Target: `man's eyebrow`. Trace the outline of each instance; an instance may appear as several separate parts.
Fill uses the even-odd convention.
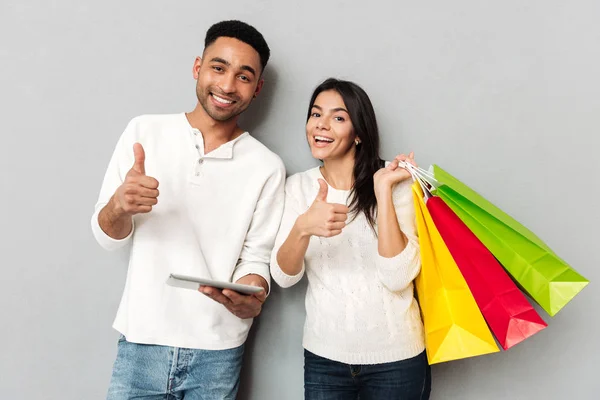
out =
[[[210,60],[212,62],[216,62],[221,63],[227,66],[231,66],[231,63],[226,60],[219,57],[215,57]],[[252,67],[247,65],[243,65],[239,68],[242,70],[247,71],[253,74],[254,75],[256,75],[256,70]]]
[[[242,65],[240,69],[248,71],[254,75],[256,75],[256,73],[255,69],[250,66],[246,65]]]
[[[218,62],[224,64],[228,66],[230,66],[230,63],[227,61],[219,57],[215,57],[210,60],[212,62]]]

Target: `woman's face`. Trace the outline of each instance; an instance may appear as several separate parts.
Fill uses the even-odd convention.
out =
[[[355,135],[353,125],[346,107],[340,94],[334,90],[322,91],[317,97],[311,109],[311,113],[306,125],[306,130],[307,138],[313,157],[322,160],[331,160],[338,159],[350,156],[353,157],[355,150]]]

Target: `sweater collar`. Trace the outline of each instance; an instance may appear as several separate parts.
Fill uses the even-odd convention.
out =
[[[249,132],[246,131],[234,139],[227,142],[203,156],[203,158],[226,159],[233,159],[233,151],[234,145],[245,137],[249,136]],[[200,147],[202,150],[204,147],[204,142],[202,133],[197,129],[192,127],[186,117],[185,112],[182,115],[186,125],[188,128],[193,139]]]

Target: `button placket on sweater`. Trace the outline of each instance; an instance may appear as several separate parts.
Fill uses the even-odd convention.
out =
[[[198,154],[198,159],[195,165],[194,170],[194,176],[198,177],[201,173],[201,167],[204,162],[203,145],[203,143],[201,143],[202,139],[200,133],[197,129],[193,129],[193,132],[195,144],[194,146]]]

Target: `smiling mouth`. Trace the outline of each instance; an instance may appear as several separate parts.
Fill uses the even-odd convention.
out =
[[[315,137],[314,135],[314,139],[316,143],[332,143],[334,140],[330,138],[322,136],[320,136],[316,135]]]
[[[210,94],[214,100],[220,104],[226,105],[230,105],[236,103],[236,101],[227,99],[219,96],[211,92]]]

